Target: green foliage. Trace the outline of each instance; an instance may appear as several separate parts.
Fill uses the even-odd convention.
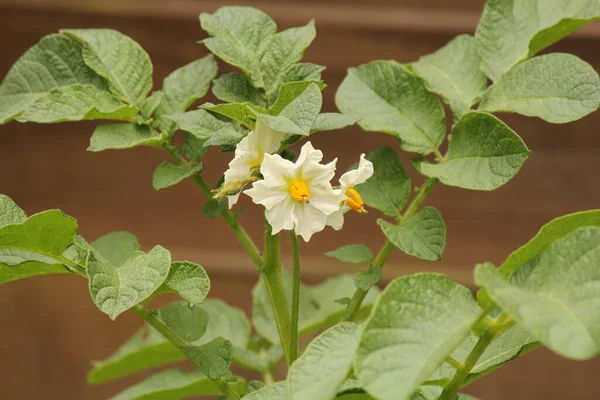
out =
[[[548,46],[562,39],[588,23],[600,18],[600,6],[596,1],[584,0],[573,0],[566,2],[559,0],[488,0],[476,33],[478,51],[482,59],[482,69],[492,80],[496,81],[513,66]]]
[[[204,301],[210,290],[211,284],[207,273],[202,266],[188,261],[172,262],[169,274],[159,291],[174,291],[191,305],[201,304]]]
[[[205,374],[210,378],[217,379],[224,377],[229,373],[229,367],[232,361],[232,354],[233,350],[232,343],[224,338],[218,337],[207,343],[197,346],[187,346],[183,348],[185,355],[198,366],[199,370]]]
[[[432,91],[442,96],[452,109],[457,120],[469,111],[472,105],[476,102],[487,86],[487,78],[480,69],[481,60],[477,50],[474,37],[470,35],[459,35],[443,47],[431,54],[420,58],[418,62],[411,65],[414,71],[425,80]]]
[[[442,216],[439,211],[431,207],[426,207],[420,212],[396,225],[380,219],[378,222],[383,232],[390,242],[407,254],[411,255],[418,258],[433,261],[438,261],[442,259],[442,254],[445,247],[446,235],[446,226]]]
[[[329,252],[324,255],[334,258],[340,261],[345,262],[356,264],[366,263],[370,262],[373,258],[373,254],[371,250],[365,245],[358,244],[349,245],[343,246],[335,250]]]
[[[373,163],[374,172],[373,176],[363,183],[354,187],[360,194],[363,200],[367,206],[374,208],[389,216],[399,216],[410,196],[411,188],[411,182],[410,178],[403,167],[397,154],[394,150],[388,147],[383,147],[374,151],[368,155],[367,159]]]
[[[261,106],[265,106],[260,97],[247,76],[239,73],[229,73],[221,76],[213,82],[212,92],[216,98],[222,101],[230,103],[249,103]]]
[[[176,123],[179,128],[189,133],[198,139],[205,141],[202,146],[207,146],[207,141],[213,140],[221,135],[232,136],[241,140],[241,135],[237,130],[233,123],[223,121],[205,110],[195,110],[179,114],[170,115],[168,118]]]
[[[165,161],[160,164],[153,173],[152,182],[154,189],[158,190],[167,188],[175,185],[196,174],[202,170],[202,165],[198,165],[193,167],[189,167],[184,165],[174,165]]]
[[[158,310],[158,318],[173,332],[179,337],[188,342],[198,341],[206,332],[208,324],[208,313],[203,309],[199,307],[190,307],[187,305],[179,303],[174,303]]]
[[[286,383],[284,382],[278,382],[251,393],[243,397],[246,400],[279,400],[286,399],[288,395]]]
[[[354,124],[358,121],[355,117],[349,115],[337,113],[321,113],[316,118],[311,129],[311,134],[316,132],[325,131],[338,130]]]
[[[407,68],[394,61],[375,61],[355,68],[350,68],[346,77],[336,93],[336,104],[341,111],[359,119],[358,123],[364,130],[388,133],[400,137],[401,147],[406,151],[416,152],[425,155],[437,151],[445,136],[445,120],[443,107],[433,94],[428,91],[424,81],[410,72]]]
[[[600,227],[588,227],[576,230],[556,241],[541,254],[515,270],[510,283],[501,273],[489,264],[479,266],[476,270],[476,282],[487,289],[491,297],[503,310],[520,323],[540,341],[554,351],[566,357],[577,359],[588,359],[597,355],[600,351],[600,328],[597,323],[598,317],[596,311],[600,302],[597,284],[599,277],[598,259],[600,259]]]
[[[515,112],[523,115],[538,117],[553,123],[564,123],[577,120],[597,110],[600,105],[600,78],[592,66],[573,55],[556,53],[539,56],[523,62],[506,72],[486,93],[481,102],[481,110],[492,112],[502,111]]]
[[[206,103],[201,106],[204,110],[206,110],[216,114],[224,116],[246,126],[251,129],[254,128],[256,120],[256,114],[259,109],[253,106],[249,103],[228,103],[218,104]],[[263,111],[266,113],[266,110],[260,110]],[[188,130],[183,128],[181,129]]]
[[[152,78],[153,66],[147,53],[132,39],[116,31],[108,29],[83,29],[81,30],[61,30],[62,33],[74,39],[83,45],[82,56],[86,65],[99,75],[106,79],[109,91],[130,105],[140,107],[152,87]]]
[[[218,69],[217,64],[212,54],[190,63],[176,70],[163,80],[163,91],[171,106],[175,112],[182,112],[186,110],[197,100],[201,98],[207,93],[211,81],[216,77]]]
[[[475,112],[470,112],[461,118],[452,130],[452,137],[447,155],[443,161],[437,164],[432,164],[422,160],[416,160],[415,167],[424,175],[437,178],[446,185],[459,187],[467,189],[488,191],[496,189],[511,180],[518,172],[531,153],[520,137],[506,125],[498,119],[490,114]]]
[[[288,400],[328,400],[335,397],[338,388],[344,381],[352,366],[353,356],[361,334],[361,330],[358,325],[351,323],[345,323],[337,325],[321,334],[309,344],[301,357],[289,369],[287,378]]]
[[[5,195],[0,194],[0,228],[1,228],[9,224],[18,224],[22,223],[26,220],[26,216],[24,212],[12,199]]]
[[[127,149],[144,145],[144,146],[159,147],[166,141],[166,136],[162,134],[157,134],[149,127],[145,125],[132,124],[113,124],[101,125],[96,128],[90,140],[90,145],[87,151],[97,152],[109,149]]]
[[[210,378],[199,371],[182,371],[178,369],[171,369],[152,375],[148,378],[112,397],[111,400],[178,400],[184,398],[205,395],[217,395],[221,394],[220,390],[216,388]],[[231,385],[234,390],[241,392],[244,388],[245,382],[239,378],[235,383]]]
[[[396,400],[400,398],[409,398],[416,389],[431,376],[436,369],[446,358],[468,335],[472,326],[479,317],[480,311],[468,289],[452,282],[444,276],[435,274],[418,274],[399,278],[390,283],[378,299],[371,316],[365,325],[355,359],[355,372],[366,391],[382,400]]]

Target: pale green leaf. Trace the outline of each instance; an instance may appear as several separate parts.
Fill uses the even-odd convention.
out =
[[[343,246],[335,250],[329,252],[324,255],[334,258],[340,261],[345,262],[356,264],[366,263],[370,262],[373,258],[373,254],[370,248],[365,245],[361,244],[355,244]]]
[[[200,107],[204,110],[210,111],[210,112],[222,115],[240,123],[251,129],[253,129],[255,125],[257,111],[266,112],[267,111],[253,106],[249,103],[235,103],[219,104],[205,103]]]
[[[486,93],[482,99],[480,109],[489,112],[515,112],[523,115],[537,117],[552,123],[567,123],[581,118],[597,110],[600,106],[600,79],[593,67],[575,56],[568,54],[557,53],[539,56],[523,62],[511,69],[498,80]]]
[[[40,98],[28,107],[17,119],[20,122],[53,123],[88,120],[104,119],[130,121],[134,120],[138,112],[136,108],[122,102],[109,92],[97,88],[91,85],[74,84],[69,86],[52,89],[46,96]]]
[[[358,123],[364,130],[388,133],[399,137],[404,150],[426,155],[436,151],[446,134],[444,109],[435,96],[428,91],[423,80],[410,72],[402,65],[394,61],[374,61],[355,68],[350,68],[346,77],[336,93],[336,105],[344,113],[350,114],[358,119]]]
[[[388,240],[405,253],[421,259],[432,261],[438,261],[442,259],[442,255],[445,247],[446,235],[446,226],[442,216],[439,211],[432,207],[426,207],[418,213],[412,216],[406,220],[396,225],[380,219],[378,223]]]
[[[149,120],[162,102],[164,101],[164,93],[161,91],[157,91],[152,93],[152,95],[145,99],[141,106],[140,112],[142,116],[145,120]]]
[[[148,378],[128,388],[111,398],[111,400],[179,400],[185,398],[206,395],[220,395],[221,391],[215,386],[211,379],[199,371],[183,371],[176,369],[171,369],[152,375]],[[238,379],[235,383],[231,385],[233,390],[240,392],[244,389],[245,383],[242,379]]]
[[[299,82],[292,82],[284,84],[280,87],[275,101],[268,109],[270,115],[278,115],[291,103],[299,96],[303,94],[309,86],[315,83],[321,91],[325,86],[322,81],[303,81]]]
[[[192,163],[198,163],[203,155],[205,155],[210,149],[210,147],[205,147],[206,140],[200,139],[191,134],[187,132],[184,132],[185,142],[180,148],[180,150],[185,157]]]
[[[221,76],[217,79],[213,81],[212,91],[216,98],[222,101],[230,103],[251,103],[257,105],[265,105],[258,94],[257,89],[253,87],[247,76],[239,73],[229,73]]]
[[[285,381],[281,381],[264,387],[254,392],[248,394],[244,396],[244,400],[287,400],[288,398],[287,386]]]
[[[28,50],[10,69],[0,87],[0,125],[17,117],[38,99],[42,98],[55,88],[64,87],[76,84],[91,85],[99,89],[106,89],[106,82],[85,64],[83,60],[81,47],[73,40],[64,35],[58,34],[53,34],[44,37],[35,45]]]
[[[188,305],[179,303],[174,303],[158,310],[158,318],[175,334],[182,339],[188,342],[193,342],[199,340],[206,332],[209,321],[208,313],[200,307],[189,307]]]
[[[355,274],[354,278],[354,282],[356,286],[362,290],[367,291],[371,289],[375,285],[381,281],[382,277],[382,273],[381,268],[376,268],[372,269],[359,271]]]
[[[11,224],[19,224],[24,222],[26,218],[24,211],[10,198],[4,194],[0,194],[0,229],[6,225]]]
[[[192,306],[197,305],[203,302],[207,296],[210,290],[211,284],[209,277],[204,268],[200,265],[188,261],[172,262],[169,274],[160,291],[171,291],[175,292],[185,300]]]
[[[470,112],[463,116],[453,128],[448,152],[444,161],[434,165],[419,159],[415,164],[418,171],[427,176],[438,178],[442,183],[467,189],[487,191],[496,189],[511,180],[518,172],[531,153],[521,138],[505,124],[491,114],[475,112]]]
[[[151,128],[145,125],[133,124],[111,124],[99,125],[95,130],[90,140],[90,145],[87,151],[97,152],[109,149],[127,149],[138,146],[144,146],[159,147],[167,140],[164,134],[157,134],[153,132]]]
[[[355,351],[357,347],[361,332],[360,327],[353,323],[343,323],[337,325],[321,334],[309,344],[300,358],[293,363],[288,372],[287,383],[289,400],[329,400],[334,398],[351,369]]]
[[[398,216],[408,200],[411,192],[411,182],[409,177],[401,163],[396,151],[388,147],[382,147],[374,151],[368,155],[367,159],[372,162],[374,171],[373,176],[364,183],[354,186],[367,206],[374,208],[389,216]]]
[[[166,161],[160,164],[153,173],[152,179],[152,183],[155,190],[164,189],[173,186],[194,175],[202,169],[201,165],[190,167],[183,165],[174,165]]]
[[[288,79],[289,74],[287,70],[293,65],[302,59],[305,50],[312,42],[316,36],[316,31],[313,19],[306,26],[291,28],[273,35],[267,43],[265,47],[265,52],[261,59],[261,67],[267,95],[269,97],[276,93],[281,85]]]
[[[414,71],[425,80],[433,92],[441,95],[450,106],[455,115],[456,120],[466,113],[477,100],[487,86],[487,78],[480,69],[481,60],[477,52],[474,36],[464,34],[458,36],[443,47],[431,54],[420,58],[418,62],[412,64]]]
[[[503,310],[520,323],[541,342],[555,352],[566,357],[576,359],[589,359],[600,353],[600,308],[600,299],[598,283],[600,279],[600,227],[588,227],[576,230],[556,241],[541,254],[517,269],[513,274],[513,279],[509,282],[500,271],[488,264],[478,266],[475,275],[477,284],[486,288],[491,297]]]
[[[203,40],[204,45],[214,54],[229,64],[238,67],[251,77],[252,82],[255,87],[260,87],[264,85],[260,64],[260,59],[271,36],[275,34],[277,28],[275,22],[265,13],[255,8],[234,6],[235,7],[222,7],[212,14],[204,13],[200,14],[200,21],[202,29],[209,33],[210,37]]]
[[[74,219],[65,215],[60,210],[49,210],[31,216],[24,220],[17,214],[13,214],[12,222],[0,228],[0,283],[40,275],[63,273],[70,272],[64,267],[64,263],[69,261],[63,254],[70,247],[77,232],[77,224]],[[17,224],[17,218],[22,222]]]
[[[357,118],[350,115],[343,114],[337,113],[320,113],[317,117],[311,129],[311,134],[317,132],[323,131],[338,130],[353,125],[357,122]]]
[[[141,253],[139,243],[135,235],[127,232],[112,232],[99,238],[90,244],[101,256],[114,266],[120,266],[130,259]]]
[[[211,81],[216,77],[218,69],[217,63],[212,55],[208,56],[190,63],[176,70],[163,80],[163,91],[176,112],[182,112],[186,110],[198,99],[204,96],[208,91]]]
[[[227,208],[226,203],[222,201],[214,199],[210,199],[206,201],[203,210],[203,214],[206,219],[210,219],[218,217],[221,213],[221,212]]]
[[[311,83],[298,95],[294,96],[293,100],[289,101],[290,99],[286,93],[285,98],[274,105],[274,111],[277,115],[269,115],[255,112],[256,118],[273,130],[286,133],[298,135],[308,136],[322,106],[322,95],[319,87],[316,83]],[[302,86],[303,83],[297,84],[291,83],[287,85]]]
[[[321,80],[321,72],[326,68],[320,65],[309,63],[296,63],[287,68],[283,73],[281,80],[282,84],[290,82],[305,81],[316,81]]]
[[[243,139],[245,135],[241,132],[234,129],[229,128],[225,128],[220,130],[213,133],[213,134],[204,144],[205,147],[216,146],[235,146]]]
[[[190,360],[196,364],[200,370],[210,378],[217,379],[224,377],[229,373],[229,367],[232,361],[232,356],[233,348],[231,342],[223,338],[219,337],[207,343],[197,346],[187,346],[183,348],[183,351]]]
[[[231,131],[236,132],[232,123],[223,121],[213,115],[207,111],[203,110],[194,110],[179,114],[171,115],[168,118],[176,123],[179,128],[193,135],[197,138],[203,140],[209,140],[218,131]]]
[[[156,246],[147,254],[140,254],[128,260],[122,266],[114,266],[101,256],[93,253],[87,268],[90,293],[94,302],[100,310],[109,316],[113,320],[123,312],[149,297],[164,281],[168,275],[171,261],[170,252],[160,246]]]
[[[83,44],[83,60],[95,72],[106,79],[111,92],[129,104],[140,107],[152,87],[152,78],[153,66],[147,53],[142,49],[140,45],[130,38],[114,30],[106,29],[82,29],[78,30],[61,30],[61,32],[75,39]]]
[[[395,400],[409,398],[417,388],[431,376],[440,364],[467,336],[481,312],[468,289],[450,281],[447,277],[436,274],[417,274],[399,278],[390,283],[379,298],[370,317],[365,326],[355,358],[355,373],[366,391],[380,400]]]
[[[584,25],[600,18],[600,4],[595,0],[488,0],[476,33],[478,51],[482,58],[482,69],[492,80],[496,81],[513,66],[533,55],[537,52],[569,35]]]

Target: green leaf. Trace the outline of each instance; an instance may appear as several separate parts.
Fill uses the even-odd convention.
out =
[[[114,320],[118,315],[146,299],[161,285],[168,276],[171,261],[170,252],[160,246],[156,246],[147,254],[140,254],[126,261],[121,265],[113,265],[101,256],[93,253],[87,268],[90,293],[94,302],[100,310]]]
[[[274,115],[278,115],[291,103],[299,96],[303,94],[309,86],[315,83],[321,91],[325,86],[322,81],[303,81],[301,82],[292,82],[284,84],[279,88],[277,99],[269,108],[269,114]]]
[[[372,177],[365,182],[355,187],[361,196],[366,205],[376,209],[389,216],[398,216],[406,204],[410,196],[411,190],[411,182],[409,177],[401,163],[396,151],[388,147],[383,147],[377,149],[368,155],[367,159],[373,163],[374,172]]]
[[[101,237],[91,243],[91,247],[97,251],[103,258],[113,265],[120,266],[130,259],[141,253],[139,243],[136,236],[127,232],[112,232]]]
[[[266,386],[259,390],[248,394],[244,396],[244,400],[286,400],[288,395],[286,381],[282,381]]]
[[[477,52],[474,36],[464,34],[458,36],[443,47],[431,54],[420,58],[418,62],[412,64],[414,71],[425,80],[432,91],[442,96],[452,109],[457,120],[465,114],[477,100],[487,86],[487,78],[480,69],[481,60]]]
[[[576,30],[600,17],[600,5],[594,0],[571,0],[567,2],[560,0],[531,0],[527,1],[511,0],[488,0],[476,33],[478,51],[482,59],[482,69],[492,80],[496,81],[513,66],[533,55],[537,52],[571,34]]]
[[[255,125],[256,117],[255,113],[257,108],[253,107],[250,103],[236,103],[220,104],[216,105],[211,103],[205,103],[200,107],[204,110],[210,111],[212,113],[220,114],[244,125],[251,129],[253,129]]]
[[[63,266],[70,261],[63,255],[71,245],[77,232],[77,222],[72,218],[67,216],[58,210],[50,210],[35,214],[24,220],[14,208],[10,206],[3,209],[10,211],[1,219],[7,221],[10,217],[12,222],[0,228],[0,283],[3,283],[34,276],[70,272]],[[4,200],[2,204],[9,205],[8,201]],[[14,223],[20,219],[22,223]]]
[[[364,328],[355,359],[355,373],[366,391],[380,400],[396,400],[402,398],[409,398],[416,389],[432,375],[437,368],[446,358],[467,336],[481,312],[468,289],[450,281],[447,277],[436,274],[416,274],[399,278],[390,283],[379,298],[371,315]]]
[[[290,82],[307,81],[316,81],[321,80],[321,73],[326,67],[320,65],[309,63],[296,63],[287,68],[283,73],[281,80],[282,84]]]
[[[225,208],[226,210],[226,203],[215,199],[209,199],[205,204],[203,210],[204,216],[206,219],[210,219],[218,217]]]
[[[187,305],[179,303],[174,303],[158,310],[158,318],[172,331],[178,336],[188,342],[198,341],[206,332],[209,321],[208,313],[200,307],[190,307]]]
[[[353,125],[357,122],[357,118],[349,115],[337,113],[320,113],[317,117],[311,129],[311,134],[322,131],[338,130]]]
[[[289,78],[288,68],[302,59],[305,50],[312,42],[316,36],[316,31],[313,19],[306,26],[291,28],[273,35],[265,46],[264,54],[261,59],[261,65],[267,97],[269,97],[278,91],[279,87]]]
[[[53,34],[44,37],[35,45],[28,50],[10,69],[0,87],[0,125],[8,122],[22,114],[29,106],[39,99],[44,97],[53,89],[61,87],[67,87],[74,84],[91,85],[101,90],[106,88],[106,82],[86,65],[83,60],[81,47],[73,40],[61,34]]]
[[[210,290],[211,284],[209,277],[205,270],[201,265],[186,261],[180,262],[172,262],[169,274],[163,285],[159,291],[174,291],[191,305],[197,305],[203,302],[207,296]]]
[[[376,268],[372,269],[359,271],[355,274],[354,278],[354,282],[356,286],[362,290],[367,291],[371,289],[376,284],[381,281],[382,277],[382,273],[381,268]]]
[[[599,288],[597,282],[600,282],[600,269],[598,263],[600,259],[600,227],[589,227],[576,230],[556,241],[537,257],[515,270],[510,283],[500,271],[488,264],[478,266],[475,275],[477,284],[486,288],[491,297],[503,310],[520,323],[541,342],[555,352],[566,357],[576,359],[589,359],[600,353],[600,326],[597,322],[600,317],[597,311],[600,305]]]
[[[20,224],[26,221],[26,216],[24,212],[12,199],[5,195],[0,194],[0,228],[10,224]]]
[[[232,131],[237,133],[232,123],[223,121],[208,112],[204,110],[194,110],[179,114],[171,115],[168,118],[176,123],[179,128],[189,133],[202,140],[208,140],[219,131]]]
[[[251,103],[257,105],[264,105],[256,89],[252,85],[247,76],[239,73],[229,73],[221,76],[213,82],[212,92],[216,98],[222,101],[230,103]]]
[[[204,144],[205,147],[216,146],[232,146],[234,147],[244,138],[245,134],[236,130],[228,128],[226,128],[215,132]]]
[[[600,78],[592,66],[573,55],[556,53],[541,56],[525,61],[514,67],[505,74],[487,91],[481,102],[481,110],[492,112],[515,112],[523,115],[537,117],[552,123],[567,123],[581,118],[597,110],[600,105]]]
[[[164,100],[164,93],[161,91],[157,91],[152,93],[152,95],[145,99],[141,106],[140,112],[143,118],[147,120],[151,119],[154,113],[160,105]]]
[[[416,169],[425,176],[437,178],[446,185],[459,187],[467,189],[487,191],[496,189],[511,180],[518,172],[531,153],[523,141],[517,134],[501,121],[489,113],[469,112],[454,126],[448,152],[444,161],[434,165],[418,159],[415,165]]]
[[[202,29],[209,33],[210,37],[203,40],[204,45],[214,54],[226,62],[243,70],[250,77],[254,87],[263,87],[264,83],[260,66],[260,60],[265,50],[266,45],[270,42],[270,37],[274,35],[277,29],[275,22],[266,13],[251,7],[222,7],[212,14],[200,13],[200,22]]]
[[[186,357],[181,350],[173,345],[151,327],[144,327],[137,332],[111,356],[105,360],[93,362],[94,367],[88,376],[88,382],[94,384],[101,383],[141,371],[184,360]],[[250,333],[250,325],[243,311],[228,305],[220,300],[214,299],[207,299],[200,305],[193,308],[202,308],[208,315],[209,324],[203,337],[192,344],[197,345],[207,343],[218,337],[223,337],[232,341],[235,347],[245,348],[248,344]]]
[[[358,123],[364,130],[388,133],[400,137],[401,147],[406,151],[415,152],[425,155],[435,152],[443,140],[446,132],[444,111],[442,106],[435,96],[428,91],[423,80],[410,72],[402,65],[394,61],[375,61],[355,68],[350,68],[346,77],[336,93],[336,105],[341,111],[359,119]]]
[[[431,261],[438,261],[442,259],[442,255],[445,247],[446,235],[446,226],[442,216],[439,211],[432,207],[426,207],[423,210],[397,225],[385,221],[381,219],[377,221],[383,232],[390,242],[407,254],[411,255],[418,258]]]
[[[199,371],[182,371],[178,369],[171,369],[152,375],[148,378],[128,388],[110,399],[112,400],[179,400],[183,398],[206,395],[220,395],[221,391],[215,386],[211,379]],[[234,390],[240,392],[244,389],[245,383],[243,379],[238,379],[235,383],[231,385]]]
[[[210,147],[204,147],[206,140],[200,139],[191,134],[187,132],[184,132],[185,140],[184,144],[180,148],[180,150],[185,157],[192,163],[198,163],[203,155],[205,155],[210,149]]]
[[[342,323],[331,328],[320,335],[309,344],[300,358],[290,367],[286,381],[288,389],[288,400],[328,400],[335,397],[338,387],[343,383],[351,369],[354,353],[357,347],[361,332],[360,326],[353,323]]]
[[[83,60],[94,71],[108,81],[109,90],[124,101],[139,108],[152,87],[152,78],[153,66],[147,53],[142,49],[140,45],[127,36],[111,29],[83,29],[79,30],[60,30],[65,34],[83,44]]]
[[[182,112],[186,110],[198,99],[204,96],[208,91],[211,81],[216,77],[218,69],[217,63],[212,55],[208,56],[190,63],[172,72],[163,82],[163,91],[169,101],[175,112]]]
[[[152,181],[154,189],[157,190],[164,189],[173,186],[194,175],[201,171],[202,167],[201,165],[190,167],[183,165],[174,165],[166,161],[160,164],[153,173]]]
[[[335,250],[329,252],[324,255],[334,258],[340,261],[345,262],[356,264],[366,263],[370,262],[373,258],[373,254],[370,248],[365,245],[361,244],[355,244],[343,246]]]
[[[589,211],[579,212],[563,216],[556,219],[543,226],[534,238],[511,254],[499,269],[506,277],[510,276],[517,268],[530,262],[544,252],[550,245],[579,228],[596,226],[600,228],[600,210],[591,210]]]
[[[20,122],[53,123],[88,120],[104,119],[130,121],[134,120],[138,112],[136,108],[123,103],[109,92],[101,90],[91,85],[74,84],[69,86],[52,89],[46,96],[40,98],[28,107],[17,119]]]
[[[90,140],[90,145],[87,151],[97,152],[109,149],[127,149],[139,146],[143,146],[160,147],[167,139],[166,135],[162,134],[159,135],[154,133],[151,128],[145,125],[141,125],[133,124],[111,124],[101,125],[96,128]]]
[[[268,115],[255,112],[257,119],[273,130],[286,133],[299,135],[308,136],[322,106],[322,95],[319,86],[314,83],[310,83],[300,94],[296,96],[290,102],[291,93],[284,92],[280,94],[283,98],[274,105],[272,111],[277,113],[277,115]],[[287,85],[302,86],[304,83],[291,83]]]
[[[212,340],[212,341],[199,346],[189,346],[182,348],[187,357],[198,366],[200,370],[210,378],[217,379],[224,377],[229,373],[229,367],[232,361],[232,355],[233,349],[231,341],[219,337]]]

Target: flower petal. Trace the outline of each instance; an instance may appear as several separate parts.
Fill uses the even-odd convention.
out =
[[[272,233],[275,234],[283,230],[290,230],[294,229],[294,224],[292,216],[300,204],[292,200],[288,197],[270,209],[266,209],[265,215],[268,222],[272,228]]]
[[[330,185],[319,185],[317,186],[311,186],[311,196],[310,203],[316,208],[327,215],[331,214],[339,210],[346,198],[343,192],[339,189],[333,190]]]
[[[300,166],[306,163],[317,163],[317,164],[321,162],[323,158],[323,153],[319,150],[314,149],[311,142],[309,141],[302,146],[300,154],[295,164],[296,166]]]
[[[280,146],[286,135],[287,134],[277,131],[273,130],[268,127],[261,122],[257,120],[255,130],[252,132],[255,132],[256,140],[255,148],[258,153],[264,153],[271,154],[279,150]]]
[[[276,154],[275,155],[265,154],[260,170],[263,176],[266,187],[274,187],[286,185],[288,180],[293,179],[296,173],[296,166],[291,162],[282,158],[282,157]]]
[[[289,193],[286,189],[286,187],[271,188],[266,185],[265,181],[258,181],[253,184],[252,188],[245,191],[246,194],[251,197],[254,203],[263,205],[268,210],[269,210],[278,204],[287,199],[289,199]]]
[[[294,227],[296,234],[302,237],[307,243],[314,233],[322,231],[325,228],[327,220],[327,215],[322,212],[310,203],[297,203],[292,214],[292,218],[294,222]]]
[[[327,220],[326,224],[327,226],[331,226],[334,230],[339,230],[342,228],[344,221],[344,215],[347,210],[343,207],[337,211],[327,216]]]
[[[341,176],[339,181],[343,191],[345,192],[349,186],[353,185],[357,185],[363,183],[367,180],[372,176],[374,171],[372,162],[366,159],[364,153],[360,157],[358,168],[345,173]]]

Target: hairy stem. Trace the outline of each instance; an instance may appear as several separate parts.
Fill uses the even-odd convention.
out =
[[[265,246],[264,261],[260,271],[268,293],[283,350],[286,360],[288,366],[291,365],[291,338],[290,334],[291,330],[291,321],[290,312],[283,284],[282,277],[280,259],[280,238],[278,234],[273,235],[271,227],[268,223],[265,223]]]
[[[458,391],[463,385],[477,362],[487,348],[493,341],[497,337],[512,325],[513,321],[505,314],[501,314],[497,319],[492,319],[487,317],[496,307],[492,307],[485,311],[480,319],[474,325],[484,322],[487,326],[487,328],[470,353],[464,363],[455,365],[456,373],[448,385],[447,385],[438,400],[455,400]]]
[[[298,330],[299,310],[300,288],[300,259],[298,238],[294,230],[290,231],[293,254],[293,283],[291,328],[290,351],[290,364],[294,362],[297,358],[298,350]]]
[[[179,348],[190,346],[192,346],[192,344],[181,338],[151,312],[147,310],[142,306],[139,305],[132,308],[140,317],[174,345]],[[211,379],[212,384],[232,400],[238,400],[242,398],[234,389],[230,387],[228,383],[221,379]]]
[[[418,190],[417,194],[408,206],[403,214],[398,217],[399,223],[402,223],[419,211],[432,189],[439,180],[436,178],[429,178]],[[342,317],[342,321],[350,321],[354,320],[362,304],[369,291],[357,287]],[[394,248],[394,245],[387,239],[376,257],[369,266],[369,271],[382,269],[389,256]]]

